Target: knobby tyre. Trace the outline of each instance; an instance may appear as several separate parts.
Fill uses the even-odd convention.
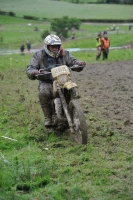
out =
[[[84,113],[82,108],[78,100],[77,99],[75,100],[70,101],[69,106],[70,113],[74,128],[74,138],[75,142],[77,142],[79,144],[87,144],[88,140],[88,134],[86,121]]]

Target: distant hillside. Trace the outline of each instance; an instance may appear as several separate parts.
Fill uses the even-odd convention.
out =
[[[132,10],[133,12],[133,5],[103,4],[78,4],[61,1],[45,0],[31,1],[33,0],[22,0],[24,1],[16,0],[11,0],[13,1],[7,0],[1,0],[0,3],[0,7],[2,11],[7,11],[7,12],[11,11],[15,13],[17,15],[15,16],[23,17],[24,15],[28,15],[38,17],[41,19],[45,18],[47,19],[60,18],[64,16],[75,17],[79,19],[122,19],[126,20],[129,19],[133,19]],[[112,16],[112,12],[113,10],[113,14]]]

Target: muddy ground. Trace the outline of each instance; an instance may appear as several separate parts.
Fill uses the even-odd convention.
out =
[[[100,119],[108,121],[111,125],[111,129],[120,134],[126,134],[129,139],[133,139],[133,61],[122,61],[120,62],[112,62],[104,63],[88,64],[82,72],[74,74],[73,75],[76,82],[79,86],[77,91],[79,92],[85,111],[87,119],[92,115],[96,116]]]

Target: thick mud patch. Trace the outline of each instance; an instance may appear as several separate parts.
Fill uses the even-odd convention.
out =
[[[99,63],[87,65],[83,72],[73,74],[73,75],[76,82],[79,86],[77,91],[78,91],[81,97],[87,117],[89,117],[89,113],[95,113],[99,117],[104,120],[109,120],[113,129],[117,130],[118,133],[122,134],[126,134],[128,138],[133,138],[133,61],[120,61],[122,62],[103,63]]]

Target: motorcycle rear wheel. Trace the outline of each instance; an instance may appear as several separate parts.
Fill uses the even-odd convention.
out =
[[[69,105],[69,109],[73,125],[74,131],[74,141],[78,143],[79,144],[87,144],[88,140],[88,136],[87,127],[85,116],[82,108],[78,100],[76,99],[71,101],[70,101]]]

